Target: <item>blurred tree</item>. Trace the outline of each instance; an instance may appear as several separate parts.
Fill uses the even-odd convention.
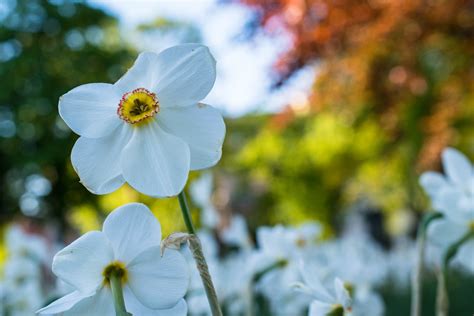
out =
[[[307,108],[291,106],[272,118],[265,128],[241,151],[239,163],[250,175],[251,181],[265,184],[260,199],[272,202],[265,207],[273,210],[273,221],[293,221],[308,217],[317,217],[331,221],[338,210],[357,201],[364,201],[384,209],[389,215],[389,227],[396,232],[403,210],[422,211],[426,206],[417,184],[417,178],[420,171],[439,168],[439,155],[444,146],[455,145],[472,158],[474,154],[474,40],[474,2],[461,0],[418,1],[292,0],[240,0],[255,10],[256,23],[270,33],[286,32],[292,41],[292,45],[275,66],[280,76],[275,84],[282,84],[295,70],[317,60],[317,75]]]
[[[0,185],[2,192],[0,199],[0,221],[11,219],[13,214],[21,210],[25,215],[36,217],[54,217],[64,224],[66,210],[72,205],[88,202],[95,203],[96,197],[85,190],[78,182],[69,162],[69,154],[76,136],[68,129],[58,115],[57,107],[58,97],[77,85],[92,82],[110,82],[118,78],[132,59],[132,53],[124,47],[118,35],[116,20],[104,12],[73,1],[50,1],[38,0],[10,1],[3,1],[0,19],[0,75],[2,82],[0,93]]]

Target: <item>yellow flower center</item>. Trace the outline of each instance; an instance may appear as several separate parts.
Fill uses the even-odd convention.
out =
[[[149,121],[155,114],[159,112],[159,102],[155,94],[151,92],[144,88],[139,88],[124,94],[119,104],[117,112],[120,118],[127,122],[131,124],[142,123]]]
[[[296,239],[296,246],[300,248],[302,248],[306,246],[307,245],[307,241],[303,238],[305,237],[300,237]]]
[[[470,230],[474,232],[474,221],[470,221],[469,226]]]
[[[334,304],[332,307],[331,311],[324,316],[344,316],[344,309],[342,305],[338,304]]]
[[[104,268],[102,274],[104,278],[103,282],[105,286],[110,286],[110,280],[112,276],[114,276],[120,279],[122,284],[126,283],[128,279],[128,273],[125,264],[119,261],[116,261],[112,262]]]

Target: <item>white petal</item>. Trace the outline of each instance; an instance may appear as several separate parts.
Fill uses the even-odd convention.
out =
[[[349,293],[345,287],[344,288],[344,284],[341,279],[337,278],[336,278],[334,282],[334,284],[337,300],[345,309],[349,308],[351,305],[351,298]]]
[[[94,138],[103,137],[111,133],[119,124],[121,120],[117,114],[117,110],[121,97],[120,93],[112,84],[98,83],[92,83],[79,86],[73,89],[61,97],[59,101],[59,111],[60,115],[69,127],[77,134],[90,138]]]
[[[109,288],[103,287],[94,296],[87,298],[83,300],[77,304],[72,308],[64,313],[64,316],[115,316],[114,304],[113,301],[112,294]]]
[[[427,233],[428,239],[439,246],[444,248],[451,245],[462,237],[467,231],[467,227],[459,225],[454,222],[444,218],[435,220],[429,225]]]
[[[123,94],[134,90],[138,88],[144,88],[148,90],[152,90],[156,84],[157,80],[157,75],[159,72],[159,64],[157,63],[157,59],[158,55],[152,52],[142,52],[138,57],[131,68],[127,72],[124,76],[123,76],[114,84]]]
[[[124,294],[126,307],[127,311],[133,315],[146,316],[183,316],[187,315],[187,307],[186,300],[182,299],[174,306],[169,309],[151,309],[147,307],[140,303],[127,285],[124,289]]]
[[[334,302],[334,297],[331,295],[322,282],[319,274],[318,276],[317,270],[310,265],[306,265],[301,261],[299,267],[301,276],[302,276],[305,283],[311,290],[311,295],[319,301],[323,301],[329,303]]]
[[[456,257],[465,267],[470,273],[474,273],[474,238],[471,238],[471,239],[467,241],[462,245],[460,247],[456,256]]]
[[[448,186],[448,184],[445,178],[440,173],[436,172],[426,172],[421,175],[420,180],[419,180],[421,185],[427,193],[428,194],[432,197],[438,193],[442,188]]]
[[[158,114],[157,118],[160,125],[165,131],[181,138],[189,145],[191,157],[191,170],[195,170],[207,168],[213,166],[220,160],[222,153],[222,145],[224,140],[226,128],[223,118],[219,111],[211,106],[200,103],[201,104],[183,107],[165,108]]]
[[[152,91],[156,93],[161,106],[165,107],[178,106],[185,106],[197,103],[203,99],[209,93],[213,86],[216,78],[216,63],[206,46],[195,44],[185,44],[169,48],[161,52],[158,56],[158,67],[159,71],[157,85]]]
[[[75,305],[82,300],[92,296],[96,294],[96,290],[88,293],[84,293],[79,291],[75,291],[62,297],[54,301],[50,304],[48,306],[44,307],[37,311],[38,314],[47,315],[60,313],[66,311],[70,309]]]
[[[79,238],[56,254],[53,260],[52,269],[55,275],[65,282],[73,286],[74,288],[83,292],[89,292],[95,290],[102,283],[103,279],[102,273],[107,264],[113,260],[113,253],[111,248],[108,243],[106,236],[101,232],[93,231],[87,233]]]
[[[103,231],[107,237],[114,251],[115,259],[123,262],[127,264],[140,253],[153,246],[159,246],[161,242],[161,229],[160,224],[148,208],[144,205],[140,203],[131,203],[120,207],[113,211],[106,219],[103,225]]]
[[[129,286],[133,293],[140,302],[148,308],[157,309],[164,309],[171,308],[177,304],[179,300],[183,298],[187,290],[189,279],[189,273],[187,264],[184,258],[178,251],[167,249],[161,258],[160,247],[152,247],[139,255],[129,264],[127,268],[129,272]]]
[[[467,186],[473,173],[473,169],[469,161],[462,153],[457,150],[453,148],[448,148],[443,151],[442,156],[443,166],[448,176],[453,183],[463,186]]]
[[[165,132],[153,121],[146,125],[136,129],[129,143],[125,148],[121,157],[121,163],[124,179],[133,187],[140,192],[150,196],[159,197],[168,197],[177,195],[183,189],[188,177],[190,160],[189,147],[184,141],[177,137]]]
[[[77,140],[72,150],[71,159],[74,169],[78,174],[83,185],[90,191],[95,194],[106,194],[114,191],[120,187],[125,181],[122,175],[120,163],[120,157],[123,149],[131,138],[132,130],[125,124],[121,124],[112,134],[102,138],[93,139],[81,137]]]
[[[438,208],[446,217],[455,222],[461,225],[468,225],[474,214],[473,206],[467,209],[463,207],[466,202],[466,196],[464,193],[452,186],[441,189],[435,200],[435,204]],[[468,205],[469,203],[471,201],[467,201]]]
[[[325,316],[330,312],[332,311],[334,305],[318,301],[313,301],[310,306],[308,315],[311,316]]]

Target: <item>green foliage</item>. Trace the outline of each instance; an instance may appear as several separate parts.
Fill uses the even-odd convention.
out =
[[[65,213],[68,208],[85,202],[96,203],[96,197],[79,184],[69,162],[69,152],[77,136],[73,135],[58,116],[57,103],[60,96],[75,86],[92,82],[110,82],[117,79],[133,59],[131,52],[120,44],[119,38],[115,43],[110,39],[117,36],[115,19],[101,11],[76,2],[66,2],[57,5],[47,1],[8,1],[7,5],[11,6],[7,16],[0,20],[0,42],[3,48],[0,56],[3,60],[0,67],[2,86],[0,90],[0,122],[1,126],[0,145],[0,187],[2,187],[0,220],[11,219],[13,214],[19,212],[19,202],[25,194],[25,178],[32,174],[40,174],[46,177],[51,184],[51,192],[39,201],[39,211],[37,215],[55,218],[65,224]]]

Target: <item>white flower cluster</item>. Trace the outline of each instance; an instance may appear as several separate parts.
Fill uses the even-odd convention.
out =
[[[310,316],[340,315],[378,316],[384,314],[384,303],[377,290],[388,282],[395,284],[404,292],[408,291],[411,271],[415,253],[414,243],[408,240],[402,240],[390,251],[385,251],[369,236],[361,218],[357,217],[350,218],[350,224],[339,238],[325,240],[321,238],[321,226],[316,222],[310,222],[297,227],[286,227],[281,225],[257,228],[255,246],[252,242],[244,217],[234,216],[229,227],[216,234],[213,226],[201,230],[199,234],[216,288],[226,315],[248,315],[256,312],[256,302],[262,298],[269,304],[272,315],[302,315],[308,310]],[[191,315],[210,315],[208,304],[196,270],[191,278],[191,284],[186,297]],[[192,193],[211,193],[209,175],[204,175],[204,178],[193,183]],[[216,212],[212,207],[204,207],[201,212],[203,219],[214,217],[205,212]],[[210,205],[202,195],[192,197],[202,206]],[[229,253],[224,255],[219,253],[219,243],[230,249]]]

